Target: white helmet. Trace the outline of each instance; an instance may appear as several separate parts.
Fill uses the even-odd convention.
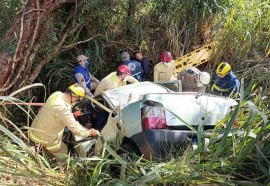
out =
[[[207,85],[210,83],[210,77],[209,73],[205,72],[201,72],[199,75],[199,79],[198,77],[199,80],[198,85],[199,87]]]

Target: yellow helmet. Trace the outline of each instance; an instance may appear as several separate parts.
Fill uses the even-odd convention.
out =
[[[216,74],[219,76],[224,76],[228,74],[231,70],[231,66],[229,64],[225,62],[221,62],[218,66],[216,70]]]
[[[76,96],[83,97],[85,96],[85,90],[78,84],[74,84],[68,87],[68,89],[72,92],[72,96]]]

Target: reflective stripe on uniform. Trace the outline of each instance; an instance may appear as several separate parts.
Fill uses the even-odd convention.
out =
[[[29,135],[32,140],[38,143],[42,143],[45,144],[47,143],[33,135],[32,131],[30,129]]]
[[[59,149],[61,144],[61,141],[59,141],[59,143],[55,145],[50,146],[46,146],[46,149],[51,150],[55,149]]]
[[[212,85],[212,90],[214,90],[214,89],[221,92],[229,92],[229,89],[222,89],[220,88],[215,84]]]
[[[85,84],[91,83],[90,82],[91,80],[89,79]]]
[[[110,79],[113,84],[115,84],[116,87],[119,87],[119,81],[116,74],[114,75],[112,75]]]
[[[48,143],[44,141],[33,135],[32,131],[30,130],[29,134],[31,139],[35,142],[43,144],[45,144],[43,145],[47,147],[45,148],[49,150],[58,149],[60,147],[61,143],[61,142],[60,140],[57,144],[49,146],[46,145]]]

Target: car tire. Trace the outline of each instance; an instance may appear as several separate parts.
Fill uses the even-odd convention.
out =
[[[126,137],[123,140],[123,141],[120,147],[121,147],[121,148],[117,150],[117,154],[122,157],[125,161],[128,161],[134,159],[135,156],[132,156],[132,154],[139,156],[141,156],[140,150],[139,149],[135,143],[130,139]]]
[[[116,152],[124,161],[129,162],[133,162],[137,160],[138,158],[135,156],[141,156],[141,154],[138,148],[135,143],[131,140],[127,138],[125,139],[124,139],[122,144],[118,150]],[[117,164],[113,164],[115,165],[111,165],[111,173],[112,177],[120,179],[120,170],[121,165]]]
[[[137,147],[135,147],[129,144],[124,144],[120,146],[122,147],[121,148],[117,150],[117,154],[124,160],[128,162],[132,162],[136,159],[135,156],[136,154],[137,156],[140,155],[139,150],[138,151]],[[134,154],[134,156],[131,155]]]

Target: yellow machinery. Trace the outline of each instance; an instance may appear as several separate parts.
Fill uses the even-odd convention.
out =
[[[193,66],[195,67],[207,62],[211,59],[213,50],[213,43],[211,43],[209,44],[204,46],[181,57],[177,57],[174,61],[175,61],[176,69],[177,74],[187,67]]]

